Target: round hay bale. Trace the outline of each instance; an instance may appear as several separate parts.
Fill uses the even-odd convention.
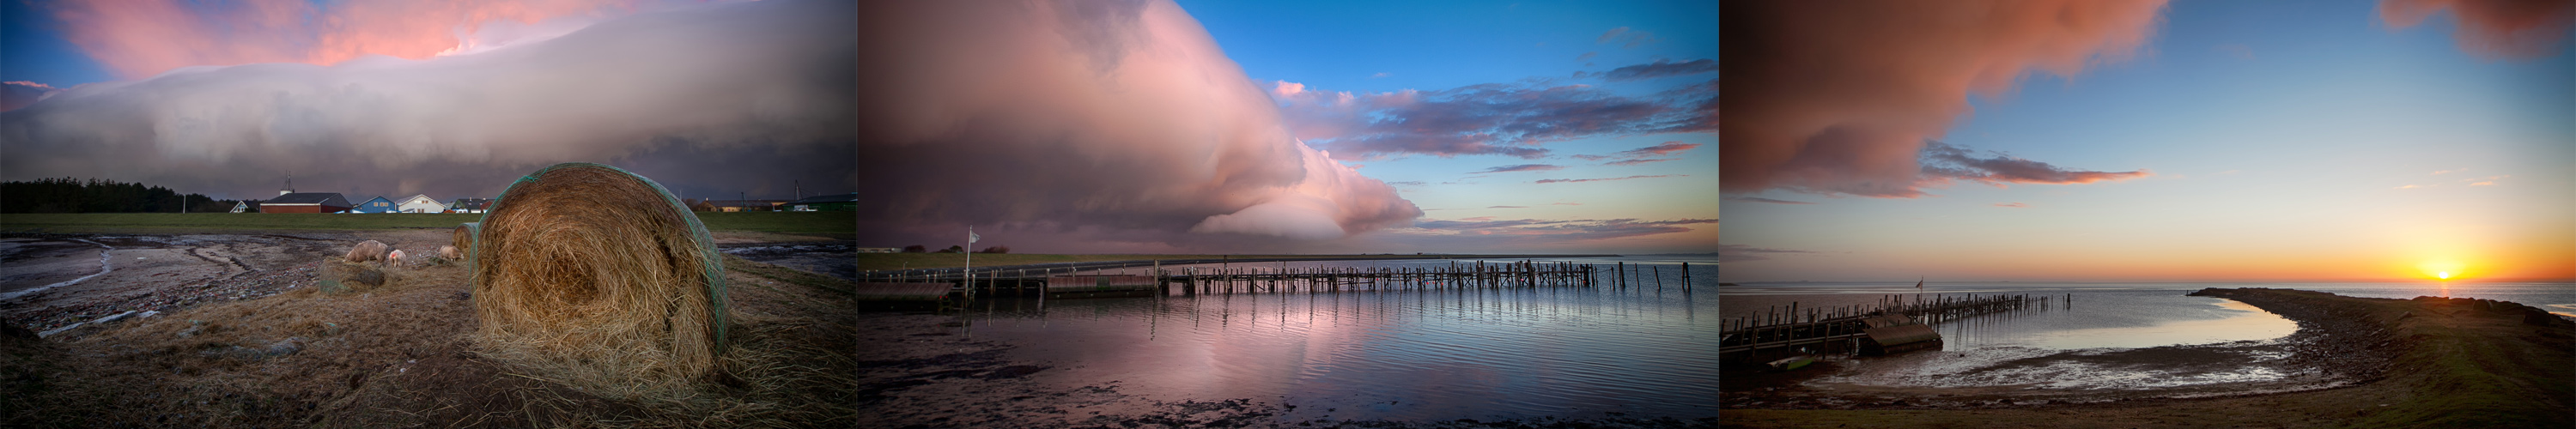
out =
[[[471,250],[474,243],[475,237],[479,232],[479,222],[466,222],[461,224],[455,228],[452,234],[452,246],[462,250]]]
[[[390,247],[376,240],[367,240],[353,247],[344,259],[349,262],[364,262],[382,259],[388,254]]]
[[[477,223],[468,251],[472,294],[480,321],[477,340],[484,352],[598,395],[624,397],[683,391],[713,371],[724,344],[727,320],[723,267],[711,236],[694,215],[665,189],[648,179],[614,167],[588,163],[566,163],[548,167],[514,182]]]
[[[463,257],[461,252],[457,246],[451,246],[443,246],[439,249],[438,256],[443,259],[452,260],[460,259]]]

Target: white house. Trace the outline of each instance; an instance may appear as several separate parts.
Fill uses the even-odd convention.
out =
[[[416,195],[395,201],[399,213],[441,213],[446,211],[446,206],[440,202],[425,195]]]

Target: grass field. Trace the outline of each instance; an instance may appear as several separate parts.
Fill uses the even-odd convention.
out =
[[[83,213],[79,214],[0,214],[0,232],[85,233],[224,233],[266,230],[370,230],[416,228],[447,229],[461,223],[478,221],[482,214],[282,214],[260,213]],[[799,234],[847,235],[855,233],[855,215],[847,212],[698,212],[699,217],[709,229],[721,231],[748,231]]]

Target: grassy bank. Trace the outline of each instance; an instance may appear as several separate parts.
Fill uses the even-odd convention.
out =
[[[2213,296],[2229,297],[2302,322],[2302,330],[2354,322],[2363,326],[2341,329],[2356,332],[2330,337],[2329,349],[2346,345],[2388,353],[2384,375],[2353,386],[2302,392],[2220,398],[2131,400],[2107,403],[2013,406],[1996,408],[1919,410],[1759,409],[1725,409],[1722,418],[1726,427],[2250,427],[2569,427],[2576,422],[2576,368],[2566,363],[2576,361],[2576,325],[2547,315],[2526,324],[2527,307],[2462,299],[2405,300],[2343,297],[2319,292],[2263,289],[2213,289]]]
[[[481,214],[294,214],[272,213],[80,213],[76,214],[0,214],[0,232],[181,234],[188,233],[229,233],[270,230],[368,230],[418,228],[442,229],[455,227],[459,223],[479,221]],[[697,215],[713,231],[747,231],[802,234],[847,235],[855,233],[855,218],[848,212],[701,212]]]

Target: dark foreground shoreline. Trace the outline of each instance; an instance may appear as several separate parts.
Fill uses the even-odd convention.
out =
[[[1817,404],[1725,402],[1721,415],[1725,427],[2231,427],[2569,427],[2576,424],[2576,364],[2576,323],[2529,306],[2503,301],[2422,297],[2407,300],[2345,297],[2322,292],[2258,288],[2230,289],[2210,288],[2190,294],[2234,299],[2298,322],[2301,330],[2289,341],[2291,365],[2318,369],[2347,382],[2338,387],[2283,393],[2257,393],[2190,398],[2125,398],[2097,402],[1989,401],[1965,405],[1916,402],[1822,406]],[[1746,387],[1731,381],[1725,389],[1740,391]]]

